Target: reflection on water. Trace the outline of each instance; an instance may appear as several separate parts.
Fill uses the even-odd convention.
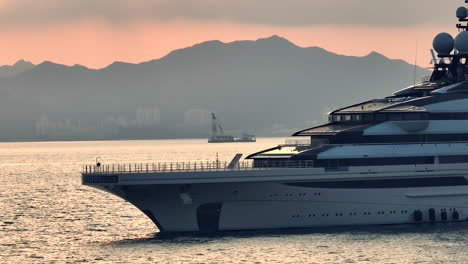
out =
[[[97,156],[104,163],[207,160],[214,160],[218,151],[221,160],[230,160],[235,153],[249,153],[281,143],[281,138],[259,139],[257,143],[207,144],[205,140],[164,140],[142,141],[76,142],[26,143],[0,143],[0,263],[211,263],[442,263],[468,263],[465,248],[468,243],[468,223],[457,223],[360,227],[227,232],[211,235],[189,234],[160,234],[154,225],[140,212],[124,201],[107,193],[80,185],[80,171],[83,164],[94,162]]]
[[[148,237],[133,239],[126,239],[119,241],[112,241],[108,245],[122,245],[129,244],[136,245],[140,244],[177,243],[189,244],[192,243],[202,243],[212,241],[223,241],[229,239],[257,238],[262,237],[266,238],[271,237],[280,237],[296,235],[297,236],[315,236],[337,234],[335,235],[364,236],[391,236],[398,235],[402,236],[419,235],[432,235],[436,239],[447,240],[445,236],[455,237],[468,231],[468,222],[453,223],[448,222],[446,223],[424,223],[413,225],[390,225],[346,227],[312,228],[286,229],[256,230],[234,231],[224,231],[213,233],[182,232],[178,233],[161,233],[157,232]]]

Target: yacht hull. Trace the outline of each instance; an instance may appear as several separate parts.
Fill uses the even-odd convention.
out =
[[[426,222],[445,222],[466,220],[468,216],[468,186],[414,187],[406,188],[342,188],[321,188],[302,186],[305,181],[278,181],[274,182],[236,182],[214,183],[172,184],[147,184],[143,185],[107,184],[91,185],[121,197],[135,206],[147,215],[162,232],[198,231],[207,232],[226,230],[240,230],[320,227],[419,223]]]

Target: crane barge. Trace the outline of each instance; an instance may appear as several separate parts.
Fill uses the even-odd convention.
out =
[[[211,113],[212,119],[212,130],[211,135],[208,139],[208,143],[216,143],[237,142],[256,142],[256,136],[254,135],[245,134],[245,133],[240,137],[235,137],[231,135],[224,134],[224,131],[222,127],[218,121],[217,121],[215,113]]]

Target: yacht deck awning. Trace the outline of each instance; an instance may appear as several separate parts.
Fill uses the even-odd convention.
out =
[[[328,135],[332,136],[342,132],[357,131],[361,131],[366,128],[372,125],[370,124],[340,124],[330,123],[324,125],[306,129],[295,133],[291,136],[310,136],[319,135],[328,136]]]

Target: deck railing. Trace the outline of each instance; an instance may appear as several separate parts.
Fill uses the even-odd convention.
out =
[[[423,82],[427,82],[430,81],[431,76],[424,76],[422,77],[421,78],[422,83]]]
[[[153,173],[176,172],[194,172],[217,171],[253,170],[259,170],[283,168],[308,168],[313,167],[313,161],[285,161],[267,164],[258,163],[254,166],[252,161],[242,161],[231,167],[228,162],[222,161],[204,161],[202,162],[170,162],[148,163],[109,164],[91,165],[85,165],[82,172],[86,174],[104,174],[127,173]]]
[[[311,141],[308,137],[308,139],[286,139],[284,144],[281,144],[281,146],[309,146],[311,145]]]

